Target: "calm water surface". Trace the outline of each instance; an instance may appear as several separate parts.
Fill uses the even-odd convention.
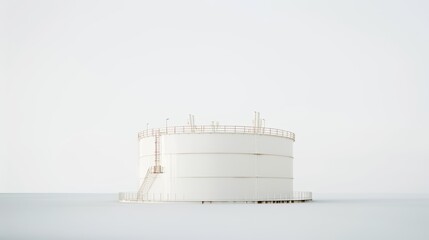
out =
[[[0,239],[172,239],[324,239],[429,239],[429,198],[425,196],[399,195],[369,195],[365,197],[357,195],[314,195],[315,201],[308,203],[266,205],[244,204],[216,204],[210,205],[174,203],[162,204],[118,204],[116,194],[0,194]]]

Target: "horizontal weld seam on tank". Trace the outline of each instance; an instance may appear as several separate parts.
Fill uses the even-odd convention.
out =
[[[250,177],[242,176],[190,176],[186,177],[182,176],[178,176],[177,178],[223,178],[221,179],[228,178],[261,178],[266,179],[270,178],[279,179],[295,179],[292,177],[272,177],[254,176],[248,176]]]
[[[213,152],[202,152],[200,153],[161,153],[161,155],[200,155],[211,154],[228,155],[228,154],[235,155],[256,155],[260,156],[261,155],[270,156],[274,156],[292,158],[292,159],[295,157],[285,155],[275,154],[256,153],[231,153]],[[142,156],[140,157],[150,156],[154,156],[154,154],[144,154],[139,156]]]

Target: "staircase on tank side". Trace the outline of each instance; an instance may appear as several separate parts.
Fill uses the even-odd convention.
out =
[[[149,192],[159,174],[163,174],[163,167],[161,166],[160,151],[161,144],[160,139],[160,132],[158,132],[155,136],[155,165],[148,168],[144,179],[139,189],[138,194],[138,200],[147,200],[149,196],[148,195]]]

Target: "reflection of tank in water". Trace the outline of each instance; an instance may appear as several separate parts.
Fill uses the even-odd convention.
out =
[[[190,116],[189,125],[185,126],[175,126],[156,129],[148,129],[139,134],[139,165],[140,187],[137,193],[120,193],[120,201],[138,201],[142,202],[151,201],[187,201],[210,202],[222,201],[233,202],[290,202],[311,200],[311,192],[293,192],[293,145],[295,138],[294,133],[280,129],[266,128],[259,117],[259,113],[255,113],[254,126],[214,125],[195,125],[193,115]]]

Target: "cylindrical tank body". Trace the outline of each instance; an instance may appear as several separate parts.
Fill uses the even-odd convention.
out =
[[[250,199],[263,199],[293,192],[293,151],[294,135],[274,134],[249,132],[223,133],[219,132],[207,133],[178,133],[166,131],[166,134],[161,134],[157,137],[149,134],[143,137],[139,137],[140,154],[139,161],[139,171],[140,183],[144,182],[149,168],[153,166],[157,154],[160,159],[160,163],[163,169],[162,173],[156,175],[147,194],[154,196],[166,196],[170,199],[178,199],[188,201],[242,201]],[[160,150],[156,151],[156,141]]]

